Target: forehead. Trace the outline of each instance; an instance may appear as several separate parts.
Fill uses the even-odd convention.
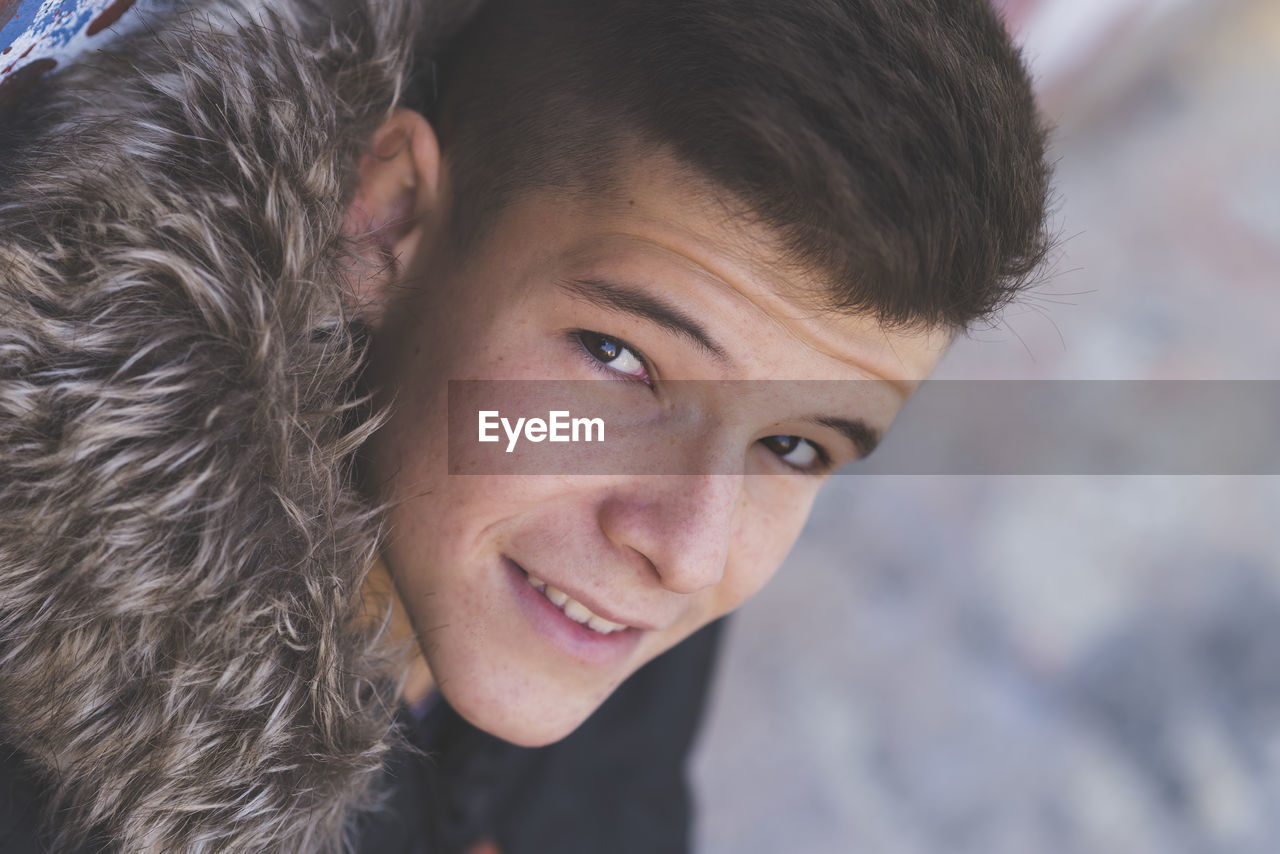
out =
[[[506,210],[496,231],[494,249],[508,259],[536,259],[534,276],[601,275],[625,285],[666,294],[725,330],[758,344],[774,343],[771,379],[856,378],[885,379],[902,386],[905,395],[929,373],[952,339],[948,330],[889,331],[868,315],[835,312],[815,307],[832,285],[824,276],[791,261],[776,234],[726,194],[669,155],[652,153],[623,158],[607,191],[570,193],[554,189],[529,193]],[[777,362],[779,353],[795,354],[796,360]]]

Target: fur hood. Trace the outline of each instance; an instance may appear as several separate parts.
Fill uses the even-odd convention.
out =
[[[388,747],[393,699],[378,630],[358,620],[360,586],[377,550],[380,514],[353,490],[352,456],[378,421],[355,391],[363,350],[344,302],[344,272],[353,261],[340,227],[360,146],[400,97],[420,33],[434,31],[420,1],[380,2],[327,11],[295,1],[262,8],[201,7],[153,22],[104,52],[51,78],[0,132],[0,675],[0,735],[50,787],[59,847],[87,840],[133,852],[327,850],[338,847],[355,810],[368,804]]]

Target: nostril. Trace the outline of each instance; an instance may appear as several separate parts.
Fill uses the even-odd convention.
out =
[[[639,557],[652,573],[654,577],[661,579],[661,574],[657,566],[651,558],[643,552],[638,549],[633,547],[628,547]]]

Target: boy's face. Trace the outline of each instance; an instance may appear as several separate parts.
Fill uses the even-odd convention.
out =
[[[653,156],[633,164],[618,192],[593,201],[530,193],[505,211],[488,237],[465,258],[451,258],[445,228],[428,229],[375,329],[372,379],[395,403],[392,418],[367,445],[366,474],[394,503],[384,557],[402,597],[435,680],[455,709],[480,728],[520,745],[543,745],[567,735],[638,667],[755,594],[773,574],[801,529],[823,477],[803,471],[821,445],[837,465],[858,453],[835,419],[883,430],[947,345],[946,334],[887,334],[865,318],[819,313],[788,297],[797,282],[778,262],[764,231],[732,221],[668,160]],[[653,459],[612,460],[610,475],[448,475],[446,394],[448,380],[611,379],[610,398],[642,410],[664,439],[623,453],[677,455],[692,475],[645,475]],[[672,380],[814,380],[887,380],[850,384],[850,397],[809,404],[793,392],[684,418],[656,403]],[[628,628],[605,633],[569,618],[586,616],[571,603],[557,607],[527,576],[561,590],[597,616]],[[772,436],[801,436],[809,442],[788,444]]]

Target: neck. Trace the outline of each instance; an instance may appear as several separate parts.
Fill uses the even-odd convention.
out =
[[[392,644],[405,650],[402,666],[402,683],[400,698],[405,704],[412,705],[426,698],[434,686],[434,680],[418,643],[414,629],[390,572],[380,557],[374,564],[363,588],[372,619],[381,619],[389,603],[391,612],[388,638]]]

